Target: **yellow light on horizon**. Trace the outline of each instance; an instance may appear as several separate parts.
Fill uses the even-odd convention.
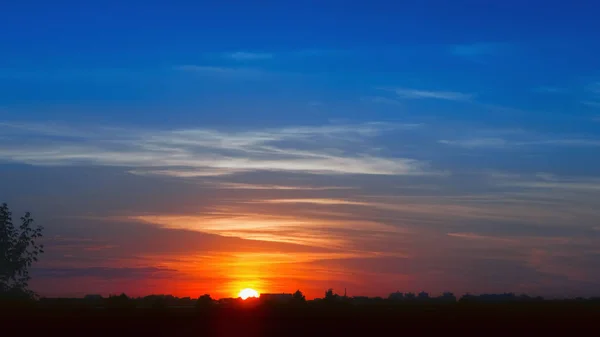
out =
[[[248,299],[249,298],[257,298],[260,296],[258,292],[256,290],[249,288],[244,288],[246,289],[242,289],[239,293],[238,296],[244,300]]]

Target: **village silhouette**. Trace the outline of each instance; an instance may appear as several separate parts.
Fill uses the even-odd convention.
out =
[[[600,298],[583,298],[552,300],[509,293],[502,294],[464,295],[458,298],[451,293],[434,296],[421,292],[417,294],[396,292],[386,298],[338,295],[330,288],[322,297],[307,301],[300,290],[293,293],[263,294],[257,298],[231,298],[213,299],[207,294],[197,298],[154,295],[133,298],[124,294],[107,296],[89,295],[82,298],[41,298],[31,302],[3,301],[1,317],[6,331],[15,331],[5,336],[16,336],[27,325],[28,335],[50,334],[64,336],[81,336],[81,331],[88,331],[85,335],[114,336],[202,336],[206,335],[225,336],[377,336],[412,334],[424,335],[456,332],[475,335],[500,333],[520,335],[562,332],[573,336],[596,330],[600,313]]]
[[[307,308],[324,307],[337,309],[363,307],[389,307],[425,306],[494,305],[531,305],[600,304],[600,297],[564,299],[545,299],[540,296],[533,297],[525,294],[518,295],[513,293],[473,295],[469,293],[457,298],[452,292],[446,292],[438,296],[432,296],[428,293],[423,291],[418,293],[409,292],[405,293],[399,291],[392,293],[387,297],[348,296],[335,293],[333,289],[328,289],[323,297],[307,300],[300,289],[293,293],[262,293],[259,297],[243,299],[239,297],[213,299],[208,293],[197,298],[187,297],[178,297],[171,295],[150,295],[142,297],[130,297],[123,293],[119,295],[110,295],[106,297],[95,294],[86,295],[82,298],[40,298],[35,303],[35,307],[42,308],[106,309],[131,309],[150,310],[189,309],[206,310],[228,308],[244,309],[265,307],[282,308]]]

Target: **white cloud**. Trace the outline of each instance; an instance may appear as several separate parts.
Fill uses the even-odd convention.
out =
[[[258,77],[262,76],[267,73],[259,69],[243,67],[228,67],[210,66],[188,65],[181,65],[174,67],[175,70],[180,71],[200,74],[204,75],[223,76],[254,77]]]
[[[565,190],[577,190],[581,191],[585,190],[592,191],[600,191],[600,181],[596,180],[595,182],[534,182],[536,181],[528,182],[519,182],[506,185],[521,187],[532,188],[554,189],[556,190],[560,189]]]
[[[450,91],[440,91],[422,90],[406,88],[396,88],[392,89],[399,97],[411,99],[434,99],[456,101],[468,101],[472,99],[474,95],[465,93]]]
[[[587,86],[587,90],[595,94],[600,94],[600,82],[596,82]]]
[[[533,91],[539,93],[556,94],[565,93],[568,91],[567,90],[563,88],[551,86],[543,86],[535,88],[534,87]]]
[[[236,52],[230,53],[225,54],[225,57],[233,59],[237,61],[243,61],[260,60],[269,59],[273,58],[273,54],[267,53],[263,53],[245,52],[240,51]]]
[[[586,209],[587,205],[571,205],[563,200],[558,199],[542,202],[534,195],[519,196],[502,193],[492,193],[488,195],[469,194],[441,196],[437,195],[361,195],[353,194],[342,199],[338,198],[322,197],[306,198],[256,199],[240,203],[255,205],[257,209],[267,212],[280,212],[284,206],[290,212],[299,212],[304,206],[306,210],[314,211],[319,206],[329,211],[342,208],[350,214],[341,216],[345,218],[356,216],[363,218],[372,217],[380,221],[406,225],[411,224],[425,223],[450,224],[462,221],[506,221],[532,224],[561,225],[569,222],[578,217],[582,226],[588,226],[586,222],[592,217],[597,217],[599,213],[595,210]],[[511,187],[516,186],[502,183],[495,186]],[[278,208],[268,207],[270,204]]]
[[[522,177],[507,179],[498,178],[498,185],[504,186],[519,187],[528,189],[547,190],[557,190],[578,192],[589,191],[600,191],[600,178],[594,177],[560,177],[552,174],[544,173],[538,173],[531,177]]]
[[[452,233],[447,233],[447,236],[463,239],[472,240],[481,240],[499,242],[509,244],[516,243],[519,241],[515,239],[514,239],[491,236],[482,235],[474,233],[469,233],[456,232]]]
[[[516,50],[514,45],[508,43],[488,42],[481,42],[477,43],[454,45],[450,47],[450,53],[455,56],[468,60],[482,64],[486,63],[494,58],[498,59],[499,56],[507,56],[511,54]]]
[[[363,101],[381,104],[385,104],[397,106],[402,106],[402,103],[399,101],[385,97],[379,96],[372,96],[368,97],[364,97],[360,99]]]
[[[496,54],[501,51],[507,50],[511,46],[505,43],[484,42],[482,43],[462,44],[458,45],[453,45],[451,48],[451,53],[457,56],[465,57],[470,58]]]
[[[528,141],[517,143],[519,145],[546,145],[569,146],[576,146],[587,147],[585,146],[595,147],[600,146],[600,139],[548,139],[546,140]]]
[[[359,174],[404,175],[423,174],[428,172],[426,164],[415,159],[383,156],[369,145],[370,139],[386,131],[410,130],[419,126],[415,124],[366,123],[355,125],[327,125],[308,127],[293,127],[240,131],[222,131],[204,128],[192,128],[172,130],[145,130],[98,128],[83,133],[74,128],[60,126],[61,138],[51,138],[56,132],[53,127],[45,128],[29,127],[23,124],[16,128],[8,124],[0,124],[0,131],[10,130],[8,141],[0,145],[0,159],[35,165],[87,165],[118,166],[130,168],[129,172],[136,174],[166,175],[176,177],[194,177],[211,176],[250,171],[278,171],[320,174]],[[21,134],[36,137],[17,137]],[[75,134],[79,138],[68,138]]]
[[[198,216],[184,215],[133,215],[126,218],[167,228],[193,230],[227,236],[245,238],[243,239],[291,243],[320,247],[337,248],[343,248],[350,243],[352,236],[348,235],[341,237],[328,232],[333,231],[376,232],[391,234],[404,232],[401,228],[387,225],[373,221],[359,220],[344,221],[281,215],[271,215],[248,212],[237,212],[229,210],[224,214],[215,214]]]
[[[499,138],[467,138],[469,139],[453,140],[439,140],[437,143],[466,148],[511,148],[520,147],[543,146],[561,146],[584,147],[596,147],[600,146],[600,139],[571,138],[557,139],[539,139],[517,140],[510,140]]]
[[[226,182],[218,182],[214,184],[220,189],[228,189],[251,190],[280,190],[303,191],[316,191],[339,190],[347,190],[354,189],[353,187],[343,186],[297,186],[283,185],[261,184],[234,183]]]
[[[549,181],[557,181],[558,179],[559,178],[555,175],[550,173],[540,172],[535,175],[535,176],[540,179],[542,180]]]
[[[197,169],[188,170],[170,169],[141,169],[131,170],[127,172],[137,175],[150,176],[154,175],[163,176],[168,176],[182,178],[206,177],[221,176],[243,171],[212,169]]]
[[[503,139],[497,138],[474,138],[476,139],[456,140],[440,140],[439,143],[443,144],[456,146],[468,148],[499,148],[503,147],[507,145],[507,141]]]
[[[290,204],[303,203],[321,205],[345,205],[366,206],[370,205],[369,203],[357,201],[337,199],[315,198],[310,198],[306,199],[277,199],[253,201],[259,203]]]
[[[592,101],[582,101],[581,103],[588,106],[596,108],[600,108],[600,102]]]

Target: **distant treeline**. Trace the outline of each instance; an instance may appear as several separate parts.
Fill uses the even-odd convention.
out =
[[[324,297],[307,301],[299,290],[291,296],[272,296],[243,300],[239,298],[228,298],[216,300],[206,294],[197,298],[185,297],[181,298],[170,295],[152,295],[143,297],[131,298],[124,294],[105,297],[98,295],[88,295],[83,298],[41,298],[35,302],[35,306],[48,308],[57,307],[78,307],[116,309],[135,308],[160,309],[173,308],[190,308],[207,309],[219,307],[243,307],[267,305],[278,306],[326,306],[330,305],[341,306],[368,306],[372,305],[393,306],[413,304],[499,303],[600,303],[600,297],[553,300],[547,300],[541,297],[532,297],[524,294],[518,295],[512,293],[496,294],[483,294],[479,295],[465,294],[458,299],[454,294],[447,292],[439,296],[432,297],[427,292],[413,293],[405,293],[397,292],[390,294],[387,298],[377,297],[365,297],[359,296],[351,297],[335,294],[331,289],[326,292]]]
[[[168,295],[159,295],[131,298],[124,294],[105,297],[92,295],[81,298],[44,298],[28,303],[25,309],[12,304],[0,310],[0,323],[6,336],[38,336],[53,335],[65,337],[86,335],[90,336],[245,336],[249,337],[280,336],[350,336],[433,335],[450,334],[482,336],[553,335],[578,336],[590,335],[589,331],[597,331],[600,318],[600,298],[557,300],[545,300],[539,297],[510,294],[466,295],[457,298],[449,293],[434,297],[424,293],[417,294],[396,292],[387,297],[350,297],[337,295],[330,290],[323,298],[308,301],[300,294],[265,294],[259,298],[245,300],[234,298],[214,300],[208,294],[195,298],[180,298]]]

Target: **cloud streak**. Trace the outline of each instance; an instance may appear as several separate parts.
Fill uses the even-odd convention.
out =
[[[353,238],[351,232],[359,233],[364,232],[401,233],[402,229],[372,221],[359,220],[345,221],[330,219],[321,219],[298,216],[272,215],[248,212],[239,212],[231,211],[202,216],[182,215],[132,215],[127,219],[155,225],[165,228],[191,230],[231,237],[236,237],[248,240],[254,240],[295,244],[327,248],[343,248],[349,246]]]
[[[548,94],[564,94],[568,92],[568,90],[564,88],[551,86],[541,86],[533,89],[532,91],[537,93]]]
[[[239,52],[227,53],[223,55],[227,58],[229,58],[238,61],[247,61],[262,60],[269,59],[273,58],[273,54],[267,53],[246,52],[242,51],[237,51]]]
[[[464,59],[483,64],[494,57],[501,55],[506,55],[514,51],[514,46],[508,43],[488,42],[479,42],[481,43],[461,44],[450,46],[450,54]]]
[[[384,104],[394,106],[401,106],[403,105],[400,101],[381,96],[367,96],[360,99],[365,102],[370,102],[378,104]]]
[[[172,68],[176,71],[184,72],[205,76],[233,77],[240,78],[255,78],[267,76],[267,72],[260,69],[247,67],[235,67],[215,66],[193,65],[179,65]]]
[[[432,99],[452,101],[469,101],[475,96],[472,94],[464,93],[453,91],[440,91],[424,90],[408,88],[396,88],[394,89],[388,89],[394,92],[401,98],[410,99]]]
[[[500,138],[469,138],[471,139],[451,140],[439,140],[438,143],[447,145],[473,149],[481,148],[485,149],[494,148],[515,148],[522,147],[545,146],[583,147],[596,147],[600,146],[600,139],[580,139],[576,138],[572,139],[551,139],[529,140],[508,140]]]
[[[357,125],[329,125],[309,127],[287,127],[275,129],[222,131],[204,128],[194,128],[170,130],[144,130],[97,128],[84,134],[74,128],[60,127],[62,137],[55,138],[56,132],[53,127],[40,128],[21,125],[17,128],[9,124],[0,124],[0,128],[13,132],[8,141],[0,145],[0,160],[38,165],[86,165],[127,167],[130,173],[146,175],[163,175],[185,178],[225,175],[253,171],[277,171],[320,174],[412,175],[429,173],[428,164],[415,159],[387,156],[383,156],[370,146],[370,140],[386,132],[401,132],[418,128],[416,124],[365,123]],[[32,137],[19,137],[19,130]]]
[[[488,55],[492,55],[496,54],[501,51],[506,49],[510,45],[503,43],[474,43],[472,44],[465,44],[455,45],[451,47],[451,51],[453,55],[464,57],[478,57]]]
[[[595,101],[591,101],[587,100],[588,101],[582,101],[581,103],[587,106],[595,108],[600,108],[600,102]]]
[[[447,146],[475,149],[508,149],[512,150],[521,149],[529,149],[537,147],[552,147],[556,148],[563,147],[596,147],[600,146],[600,138],[594,138],[590,135],[572,134],[551,134],[525,130],[521,129],[479,129],[473,128],[467,131],[464,136],[457,139],[444,139],[438,140],[438,143]]]

